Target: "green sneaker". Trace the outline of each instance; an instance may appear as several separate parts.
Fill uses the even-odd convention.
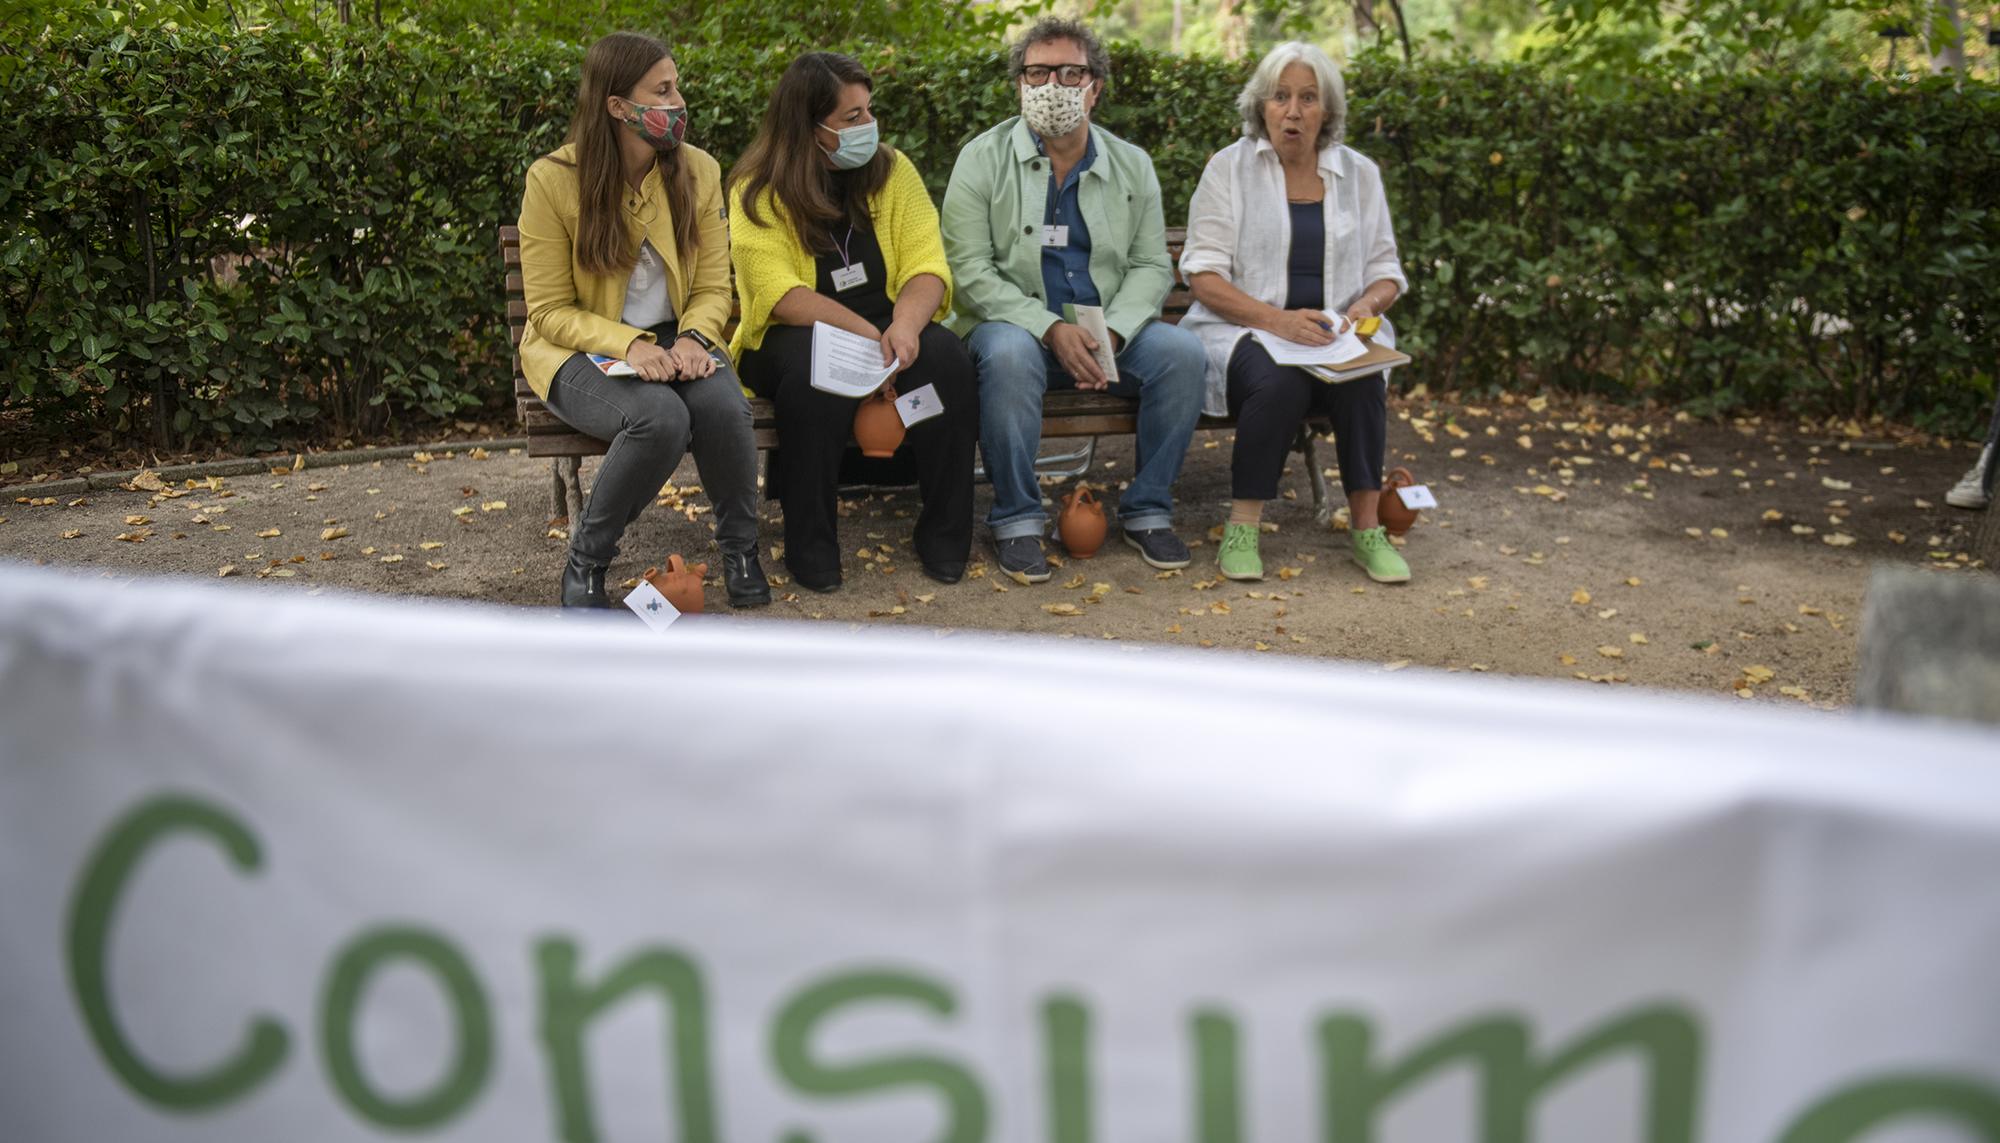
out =
[[[1230,580],[1259,581],[1265,577],[1259,551],[1259,526],[1255,524],[1227,524],[1218,555],[1218,563],[1221,574]]]
[[[1381,583],[1406,583],[1411,577],[1410,567],[1389,541],[1384,527],[1352,531],[1352,559],[1375,581]]]

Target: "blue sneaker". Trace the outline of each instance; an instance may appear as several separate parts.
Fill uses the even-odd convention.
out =
[[[1042,538],[1032,535],[1003,539],[995,539],[994,544],[999,565],[1003,574],[1023,585],[1043,583],[1051,578],[1052,570],[1045,557]]]
[[[1162,527],[1142,530],[1123,529],[1123,537],[1126,544],[1138,551],[1143,561],[1155,569],[1172,570],[1186,568],[1191,562],[1191,550],[1170,528]]]

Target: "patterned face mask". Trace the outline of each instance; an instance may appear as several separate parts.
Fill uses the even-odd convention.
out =
[[[1052,80],[1040,86],[1021,85],[1022,115],[1028,126],[1038,135],[1044,138],[1066,136],[1084,122],[1086,94],[1093,85],[1088,81],[1075,87],[1065,87]]]
[[[688,109],[684,106],[650,106],[626,101],[635,114],[623,120],[628,127],[659,151],[669,151],[679,145],[687,131]]]

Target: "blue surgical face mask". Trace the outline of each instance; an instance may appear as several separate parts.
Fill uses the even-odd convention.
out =
[[[831,150],[821,148],[828,156],[833,166],[841,170],[853,170],[865,165],[872,159],[879,146],[878,122],[872,121],[837,130],[818,123],[818,128],[836,135],[839,141],[838,148]]]

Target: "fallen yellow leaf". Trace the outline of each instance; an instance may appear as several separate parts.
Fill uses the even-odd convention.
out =
[[[342,527],[330,527],[323,530],[321,534],[321,540],[325,542],[347,537],[351,534],[348,528]]]
[[[1592,601],[1592,596],[1586,589],[1579,587],[1573,591],[1571,598],[1571,603],[1577,605],[1589,605]]]
[[[278,537],[282,534],[280,529],[274,527],[259,531],[255,534],[259,538],[274,538]]]
[[[1055,616],[1071,617],[1081,615],[1081,610],[1074,604],[1065,602],[1061,603],[1042,604],[1041,609],[1045,612]]]
[[[1613,659],[1621,659],[1625,656],[1623,649],[1616,646],[1607,644],[1596,648],[1598,654],[1603,657]]]

